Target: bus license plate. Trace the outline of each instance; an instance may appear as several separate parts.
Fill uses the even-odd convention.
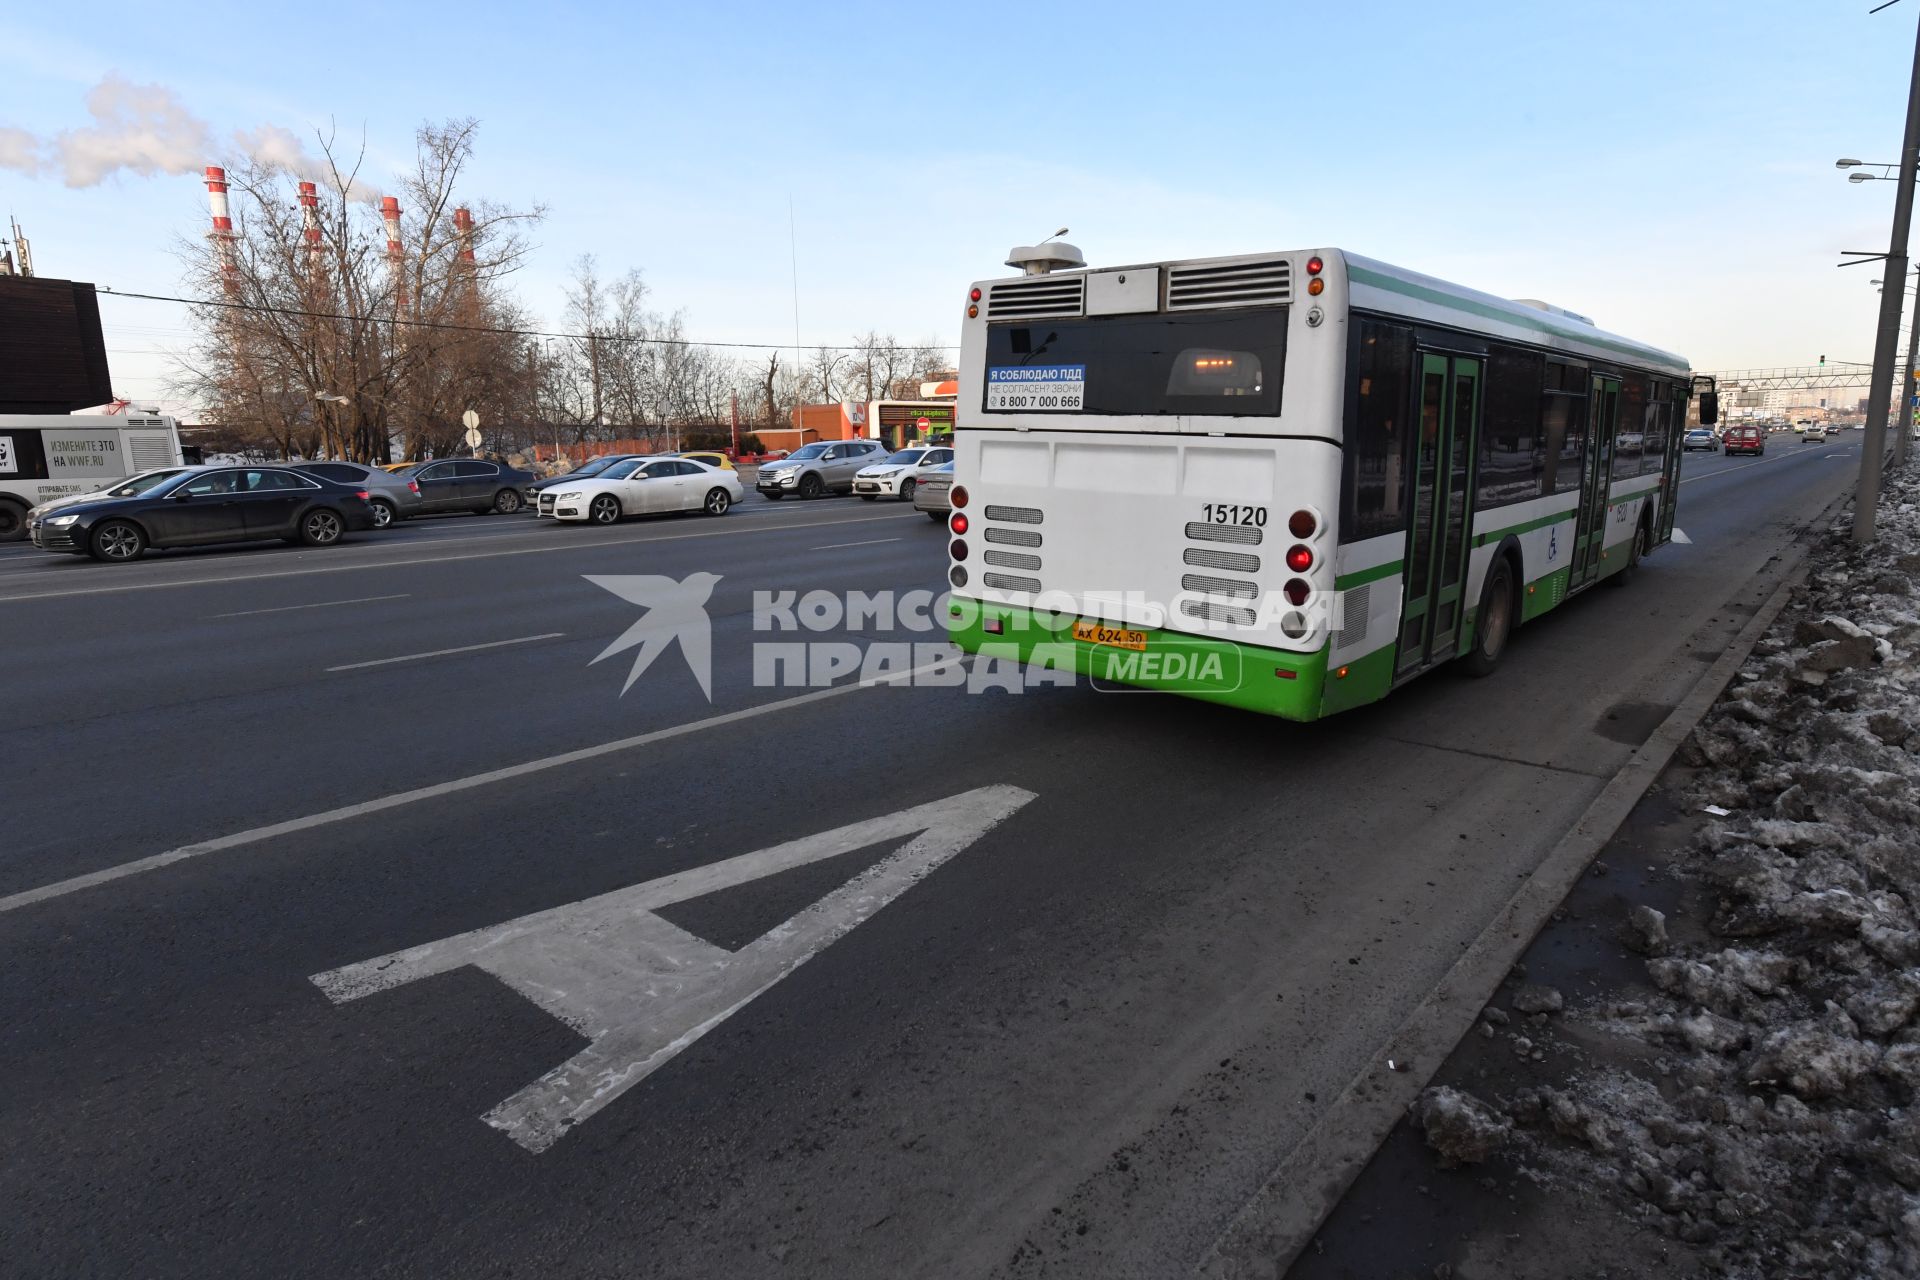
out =
[[[1147,646],[1147,635],[1145,631],[1112,627],[1090,621],[1079,621],[1073,624],[1072,633],[1075,640],[1100,645],[1144,652]]]

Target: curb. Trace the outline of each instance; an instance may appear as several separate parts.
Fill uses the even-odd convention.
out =
[[[1741,667],[1803,579],[1811,538],[1785,553],[1769,597],[1651,736],[1639,747],[1494,918],[1374,1056],[1374,1062],[1349,1084],[1318,1122],[1284,1158],[1209,1247],[1192,1273],[1203,1280],[1267,1280],[1284,1275],[1315,1235],[1385,1139],[1468,1031],[1482,1008],[1576,882],[1616,832]],[[1807,524],[1809,535],[1823,534],[1852,496],[1844,492]]]

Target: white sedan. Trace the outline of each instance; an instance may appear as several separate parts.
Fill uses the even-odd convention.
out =
[[[853,492],[868,501],[887,495],[910,501],[919,481],[928,474],[953,460],[954,452],[951,447],[910,446],[893,454],[881,461],[858,471],[854,477]]]
[[[737,474],[687,459],[638,457],[618,463],[592,479],[556,486],[539,494],[540,514],[562,521],[609,525],[627,516],[698,510],[716,516],[725,514],[744,492]]]

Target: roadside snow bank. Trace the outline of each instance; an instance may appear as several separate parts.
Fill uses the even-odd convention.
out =
[[[1890,483],[1876,546],[1858,551],[1838,528],[1816,545],[1805,585],[1680,753],[1697,771],[1688,800],[1732,811],[1711,821],[1673,866],[1712,903],[1711,919],[1668,933],[1669,917],[1642,907],[1621,923],[1627,945],[1644,955],[1652,998],[1566,1012],[1592,1030],[1638,1042],[1657,1080],[1614,1068],[1580,1077],[1568,1089],[1522,1088],[1498,1108],[1517,1126],[1511,1140],[1470,1096],[1422,1100],[1428,1135],[1454,1139],[1458,1159],[1506,1140],[1567,1181],[1613,1187],[1667,1233],[1691,1244],[1709,1272],[1739,1276],[1920,1276],[1920,586],[1920,469]]]

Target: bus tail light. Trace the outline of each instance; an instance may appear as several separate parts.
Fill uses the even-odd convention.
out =
[[[968,318],[977,318],[979,313],[979,309],[977,304],[969,304],[967,311]]]
[[[977,287],[973,287],[970,292],[969,297],[971,302],[979,302],[982,297],[982,291]]]
[[[1312,550],[1303,545],[1296,545],[1288,550],[1285,560],[1289,569],[1297,573],[1304,573],[1311,569],[1314,563],[1314,556]]]
[[[1324,268],[1323,260],[1317,256],[1311,256],[1306,263],[1306,270],[1310,276],[1318,276]]]
[[[1289,532],[1296,538],[1304,540],[1313,536],[1318,527],[1318,520],[1312,511],[1304,509],[1295,511],[1289,518],[1288,525]]]
[[[969,495],[965,487],[957,485],[951,488],[949,497],[950,505],[957,510],[968,506]]]
[[[1288,580],[1283,589],[1284,595],[1290,604],[1296,607],[1303,606],[1311,595],[1311,586],[1305,579],[1295,578]]]
[[[1325,286],[1325,282],[1322,278],[1314,277],[1309,280],[1307,290],[1310,296],[1319,296],[1324,290]]]
[[[957,535],[965,535],[970,527],[968,517],[963,513],[955,512],[950,519],[950,527],[952,532]]]
[[[968,546],[963,540],[955,539],[950,545],[950,557],[956,561],[964,561],[968,555]]]
[[[966,586],[969,576],[965,568],[955,564],[950,570],[949,578],[952,585],[956,588],[962,588]],[[961,615],[959,610],[953,610],[955,618]]]

